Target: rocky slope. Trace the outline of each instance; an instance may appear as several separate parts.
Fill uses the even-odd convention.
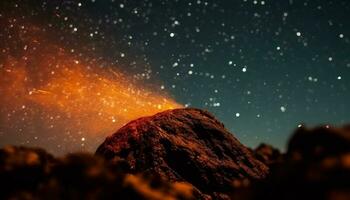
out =
[[[226,199],[255,200],[267,199],[276,200],[314,199],[325,200],[341,200],[350,199],[350,126],[337,128],[326,126],[310,129],[303,127],[298,128],[291,138],[288,144],[287,152],[283,153],[269,145],[264,144],[253,150],[249,150],[237,141],[230,133],[226,131],[223,125],[207,112],[195,109],[180,109],[163,112],[154,116],[139,119],[131,122],[111,136],[101,145],[97,151],[98,156],[87,154],[69,154],[58,159],[41,149],[8,146],[0,149],[0,199],[97,199],[163,200]],[[269,171],[267,168],[262,162],[269,166]]]
[[[134,171],[152,174],[156,174],[171,181],[184,181],[188,182],[204,193],[209,194],[217,198],[225,198],[224,194],[231,190],[232,181],[236,179],[260,179],[265,177],[268,172],[268,167],[256,159],[248,149],[243,145],[229,132],[225,128],[214,116],[205,111],[197,109],[176,109],[163,112],[150,117],[141,118],[127,124],[105,140],[96,151],[96,155],[100,155],[108,160],[118,157],[126,160]]]

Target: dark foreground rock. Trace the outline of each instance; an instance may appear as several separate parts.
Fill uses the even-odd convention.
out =
[[[341,128],[334,128],[326,126],[310,129],[302,127],[296,130],[288,144],[287,153],[281,153],[271,146],[263,144],[254,150],[248,150],[224,129],[222,124],[206,112],[194,109],[185,109],[165,112],[158,115],[133,121],[117,132],[122,134],[109,137],[97,152],[100,156],[96,156],[89,154],[70,154],[60,158],[56,158],[41,149],[11,146],[0,149],[0,199],[80,199],[103,200],[107,199],[146,200],[161,200],[220,199],[259,200],[263,199],[276,200],[314,199],[323,200],[350,200],[350,130],[349,126]],[[255,159],[260,160],[270,167],[267,175],[266,166]]]
[[[101,146],[97,149],[96,154],[108,159],[121,158],[126,160],[134,171],[152,174],[156,174],[165,179],[172,181],[184,181],[188,182],[204,193],[209,194],[217,199],[225,198],[224,194],[232,190],[231,184],[234,179],[247,179],[251,180],[264,178],[268,172],[268,168],[254,157],[250,151],[243,145],[229,132],[223,127],[225,126],[207,112],[197,109],[176,109],[163,112],[150,117],[141,118],[131,122],[120,129],[114,134],[106,139]]]
[[[0,150],[0,199],[47,199],[54,200],[69,199],[106,200],[111,199],[150,200],[160,200],[167,199],[172,200],[179,199],[186,200],[203,198],[190,184],[182,182],[165,182],[160,177],[152,176],[145,176],[141,174],[133,175],[128,172],[129,167],[126,162],[118,159],[106,162],[104,159],[96,157],[90,154],[71,154],[61,158],[55,158],[43,150],[30,148],[9,146]]]
[[[323,126],[313,129],[309,129],[302,127],[296,130],[289,143],[287,153],[283,155],[283,159],[270,165],[270,173],[268,177],[263,180],[246,185],[240,184],[241,188],[234,193],[232,199],[255,200],[266,199],[275,200],[286,199],[284,200],[307,199],[330,200],[345,200],[350,199],[350,131],[349,127],[337,128]],[[270,150],[268,150],[266,155],[271,155]],[[272,149],[264,147],[263,149]]]
[[[346,126],[341,128],[336,128],[327,126],[323,126],[312,129],[308,129],[304,127],[298,128],[291,138],[288,145],[288,154],[295,159],[301,159],[313,161],[322,159],[327,157],[340,155],[345,154],[350,152],[350,126]]]
[[[283,156],[279,149],[273,147],[273,146],[266,144],[260,144],[253,152],[255,157],[260,161],[267,165],[268,166],[270,166],[276,163],[276,162],[280,162],[283,158]]]

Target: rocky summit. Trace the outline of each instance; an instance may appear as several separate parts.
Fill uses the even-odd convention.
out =
[[[243,200],[259,200],[263,199],[276,200],[314,199],[323,200],[337,200],[350,199],[350,126],[338,127],[333,127],[329,125],[312,128],[304,126],[299,127],[291,137],[285,152],[281,152],[272,146],[265,144],[258,146],[255,150],[246,148],[218,121],[208,112],[196,109],[177,109],[163,112],[150,117],[141,118],[131,122],[106,139],[94,155],[87,153],[73,153],[58,158],[48,153],[44,149],[10,146],[0,148],[0,199],[86,199],[97,200],[104,199],[153,200],[224,200],[236,199]]]
[[[232,189],[232,181],[245,179],[254,180],[264,178],[268,172],[268,167],[253,156],[252,152],[238,141],[230,132],[225,129],[224,125],[208,112],[202,110],[189,108],[185,108],[166,111],[153,116],[141,118],[130,122],[106,139],[97,149],[96,154],[110,160],[117,158],[125,159],[128,163],[134,172],[139,172],[159,175],[161,177],[171,181],[185,181],[191,184],[204,193],[219,199],[224,197],[226,192]]]

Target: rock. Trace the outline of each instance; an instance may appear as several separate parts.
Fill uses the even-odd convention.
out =
[[[268,199],[273,200],[285,199],[283,200],[306,199],[332,200],[337,199],[350,199],[350,142],[349,144],[350,131],[349,127],[337,128],[323,126],[312,129],[307,129],[304,127],[299,128],[292,136],[288,146],[288,150],[285,156],[278,162],[270,166],[270,174],[263,180],[258,181],[234,193],[231,199],[252,200]]]
[[[129,164],[135,173],[140,172],[152,174],[156,174],[171,181],[184,181],[188,182],[203,192],[211,195],[218,199],[226,199],[225,193],[232,189],[232,181],[236,179],[260,179],[265,177],[268,172],[268,167],[256,159],[248,149],[243,145],[229,132],[225,128],[214,116],[204,110],[186,108],[166,111],[150,117],[146,117],[135,120],[127,124],[105,140],[97,149],[96,154],[109,160],[118,157],[125,159]]]
[[[0,150],[0,199],[49,199],[56,200],[63,199],[87,199],[100,200],[119,199],[142,200],[161,200],[165,199],[174,200],[187,200],[204,199],[204,196],[197,191],[192,185],[184,182],[166,182],[156,176],[145,176],[141,174],[134,175],[127,173],[129,166],[121,159],[115,159],[107,162],[102,158],[86,153],[79,153],[69,154],[61,158],[55,158],[41,149],[10,146]]]
[[[247,200],[259,200],[263,199],[276,200],[312,199],[327,200],[350,199],[350,155],[349,144],[350,126],[341,128],[325,127],[320,127],[312,129],[300,128],[293,134],[286,153],[278,156],[277,150],[268,145],[261,145],[255,151],[249,150],[241,144],[211,115],[207,112],[195,109],[180,109],[165,112],[154,116],[133,121],[118,131],[119,135],[114,135],[108,138],[98,151],[98,156],[86,153],[75,153],[56,158],[42,149],[10,146],[0,149],[0,199],[102,199],[161,200],[165,199],[174,200],[218,200],[234,199]],[[264,162],[271,163],[268,175],[266,166],[253,158],[253,154]],[[194,180],[202,181],[203,186],[199,185]],[[163,180],[169,177],[173,178],[169,181]]]
[[[327,126],[322,126],[313,129],[309,129],[302,127],[296,130],[296,131],[290,140],[288,146],[288,155],[296,159],[312,160],[325,158],[326,157],[335,155],[336,156],[341,154],[350,152],[350,130],[349,126],[340,128],[336,128]]]
[[[45,179],[49,173],[49,167],[54,161],[53,156],[49,154],[45,151],[41,149],[35,148],[18,147],[10,146],[6,146],[0,150],[0,185],[2,186],[0,189],[0,199],[5,199],[3,195],[7,193],[13,193],[15,194],[23,190],[35,190]]]
[[[268,166],[270,166],[275,163],[278,162],[279,162],[283,159],[283,155],[281,153],[279,149],[277,149],[270,145],[266,144],[261,144],[254,150],[254,154],[257,159],[262,162]]]

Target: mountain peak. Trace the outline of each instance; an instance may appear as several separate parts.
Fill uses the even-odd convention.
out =
[[[171,181],[185,181],[190,183],[198,189],[205,193],[210,194],[215,191],[224,193],[228,191],[233,180],[246,178],[251,179],[259,179],[265,177],[268,172],[268,167],[256,159],[247,148],[238,141],[213,115],[206,111],[192,108],[185,108],[165,111],[152,116],[138,119],[127,124],[105,140],[97,149],[96,154],[104,157],[107,159],[112,159],[118,157],[125,159],[134,171],[155,174]]]

